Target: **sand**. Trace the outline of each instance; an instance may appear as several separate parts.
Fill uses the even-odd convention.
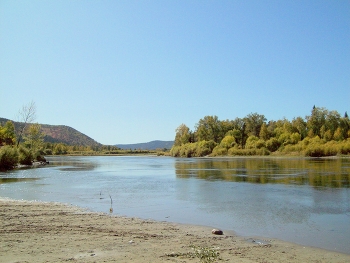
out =
[[[216,262],[350,262],[350,255],[309,247],[302,246],[277,240],[267,240],[261,243],[223,231],[225,235],[213,235],[210,228],[206,227],[177,224],[90,212],[74,207],[61,204],[0,199],[0,262],[200,262],[191,246],[202,247],[207,247],[220,254]]]

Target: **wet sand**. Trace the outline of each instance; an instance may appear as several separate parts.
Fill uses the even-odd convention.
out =
[[[177,224],[89,212],[79,208],[56,203],[48,203],[0,199],[0,262],[158,262],[200,262],[192,247],[208,247],[220,253],[218,262],[350,262],[350,255],[316,248],[302,246],[277,240],[263,240],[263,242],[254,242],[255,238],[247,239],[224,231],[224,235],[212,235],[211,228],[198,226]]]

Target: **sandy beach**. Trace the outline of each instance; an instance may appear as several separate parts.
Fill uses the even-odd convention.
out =
[[[215,235],[211,233],[212,228],[197,226],[177,224],[132,218],[85,211],[79,208],[56,203],[48,203],[0,199],[0,262],[158,262],[201,262],[195,254],[192,246],[203,248],[207,247],[219,253],[218,262],[350,262],[350,255],[309,247],[302,246],[277,240],[268,240],[248,239],[224,231],[224,235]]]

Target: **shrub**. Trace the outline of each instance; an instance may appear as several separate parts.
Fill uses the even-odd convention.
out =
[[[303,150],[303,144],[299,142],[299,143],[294,145],[292,144],[291,144],[284,146],[282,150],[280,151],[287,154],[291,154],[296,153],[301,154]]]
[[[11,169],[18,164],[18,153],[16,149],[10,146],[4,146],[0,148],[0,169],[5,170]]]
[[[235,138],[234,137],[230,135],[226,135],[222,140],[220,143],[220,147],[223,148],[229,149],[230,148],[235,146],[236,142]]]
[[[207,247],[202,247],[191,245],[193,246],[191,246],[194,251],[194,253],[199,260],[203,263],[209,263],[214,262],[219,258],[220,252],[215,249]]]
[[[342,143],[341,142],[340,149],[340,153],[346,155],[346,154],[350,154],[350,139],[348,139],[348,140]]]
[[[277,150],[280,146],[280,144],[278,140],[277,139],[273,137],[274,138],[272,138],[267,141],[266,142],[266,146],[269,151],[273,152]]]
[[[305,151],[305,156],[314,157],[319,157],[326,156],[325,154],[325,150],[323,145],[316,145],[312,144],[308,146]]]
[[[32,164],[33,156],[30,150],[24,147],[19,147],[19,158],[18,160],[20,164],[26,165],[30,165]]]
[[[300,134],[296,132],[296,133],[291,134],[290,137],[290,143],[293,144],[297,144],[300,140],[301,142],[301,136]]]
[[[266,148],[256,149],[245,149],[231,148],[228,150],[228,154],[230,155],[237,156],[246,156],[263,155],[270,155],[270,151]]]
[[[171,156],[176,157],[180,157],[180,146],[173,146],[170,151]]]
[[[253,135],[252,135],[250,136],[249,136],[246,142],[245,148],[246,147],[248,149],[252,149],[257,148],[256,145],[256,144],[259,139],[259,138]]]
[[[213,140],[207,141],[203,141],[197,142],[196,153],[195,157],[200,157],[205,156],[211,154],[214,148],[216,147],[217,143],[216,144]]]
[[[256,142],[256,148],[260,149],[265,148],[266,148],[266,142],[264,140],[260,139]]]
[[[196,143],[188,143],[184,145],[184,148],[182,156],[185,157],[195,157],[196,155],[196,150],[197,146]]]
[[[215,156],[222,156],[227,155],[228,151],[227,148],[219,146],[216,146],[213,150],[212,154],[210,155]]]

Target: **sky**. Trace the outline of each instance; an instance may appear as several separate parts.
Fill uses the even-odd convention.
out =
[[[313,106],[336,110],[343,116],[346,110],[350,114],[350,0],[282,0],[220,0],[182,0],[138,0],[98,0],[50,0],[42,1],[0,0],[0,117],[16,120],[20,109],[32,101],[36,104],[36,123],[70,126],[103,144],[121,144],[147,142],[154,140],[174,140],[176,128],[183,123],[193,130],[198,121],[208,115],[216,115],[221,120],[243,118],[251,113],[263,114],[268,120],[290,119],[310,115]]]

